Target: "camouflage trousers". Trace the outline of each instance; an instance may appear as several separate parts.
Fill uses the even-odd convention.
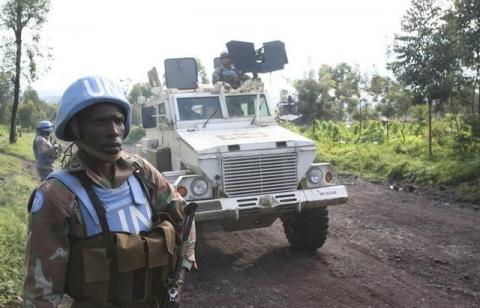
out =
[[[36,164],[36,169],[39,176],[40,177],[40,181],[44,181],[47,177],[48,175],[54,171],[55,167],[52,163],[52,165],[42,165]]]

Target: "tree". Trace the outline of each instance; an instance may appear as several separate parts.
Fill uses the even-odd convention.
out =
[[[332,77],[335,82],[334,93],[337,113],[337,120],[345,120],[345,107],[350,115],[353,113],[359,103],[360,97],[360,90],[359,86],[361,81],[361,77],[358,70],[346,63],[339,63],[332,71]]]
[[[47,120],[54,121],[56,109],[56,105],[52,104],[48,104],[40,99],[37,92],[33,88],[28,87],[24,92],[22,99],[19,105],[18,112],[18,121],[23,128],[30,129],[35,129],[40,121]]]
[[[432,105],[434,100],[445,100],[450,94],[453,88],[452,80],[458,63],[455,57],[451,32],[444,19],[445,15],[436,0],[413,0],[411,5],[401,22],[402,34],[396,34],[393,46],[393,52],[396,58],[386,66],[392,71],[400,82],[404,83],[409,90],[422,102],[427,102],[429,111],[428,150],[429,157],[432,157],[431,139],[431,127]]]
[[[128,99],[131,104],[133,104],[137,102],[139,96],[142,96],[147,98],[151,96],[152,96],[151,88],[149,84],[147,83],[137,83],[132,86],[132,88],[128,95]]]
[[[4,28],[12,31],[14,35],[12,40],[7,42],[6,46],[9,51],[5,53],[11,56],[6,58],[14,64],[14,96],[11,114],[10,129],[10,135],[9,137],[10,143],[16,142],[16,121],[20,92],[20,80],[22,73],[22,63],[23,47],[26,47],[25,52],[28,62],[28,75],[32,81],[37,78],[37,70],[35,58],[42,55],[39,50],[38,45],[40,38],[40,32],[41,28],[46,21],[46,17],[50,8],[50,0],[6,0],[1,9],[0,23]],[[24,37],[25,32],[29,37]],[[12,50],[14,50],[14,59]]]
[[[39,106],[35,104],[32,100],[28,100],[22,101],[18,109],[18,121],[22,127],[26,129],[31,130],[36,128],[41,118],[42,120],[46,119],[46,115],[44,111],[40,110]]]
[[[460,50],[460,57],[463,65],[467,67],[473,71],[472,94],[472,111],[474,111],[475,93],[476,89],[480,89],[480,8],[480,1],[476,0],[455,0],[451,18],[451,22],[455,30],[457,38],[457,46]],[[478,107],[478,112],[480,115],[480,104]]]
[[[207,74],[203,65],[200,59],[196,58],[196,62],[198,73],[198,77],[202,85],[203,84],[209,84],[209,80],[207,76]]]
[[[132,106],[132,123],[135,125],[139,125],[141,122],[141,107],[138,103],[138,97],[141,96],[148,98],[148,97],[152,96],[151,87],[149,83],[137,83],[135,84],[134,84],[128,95],[128,99],[130,103]]]
[[[9,113],[13,95],[12,85],[7,74],[5,73],[1,73],[0,71],[0,124],[4,124],[8,123],[7,114]]]
[[[332,77],[332,68],[327,65],[322,65],[318,71],[318,79],[316,74],[313,70],[307,74],[304,79],[295,80],[293,85],[298,94],[298,112],[303,115],[302,119],[307,122],[310,123],[317,119],[324,120],[331,120],[335,115],[334,104],[334,99],[332,92],[335,86],[335,82]]]
[[[372,95],[375,102],[377,102],[375,108],[382,118],[381,120],[385,122],[386,130],[386,139],[388,143],[389,137],[389,123],[392,117],[395,117],[396,111],[391,91],[395,84],[391,78],[378,75],[374,75],[371,80],[370,84],[369,91]]]

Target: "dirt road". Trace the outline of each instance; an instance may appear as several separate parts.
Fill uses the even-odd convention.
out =
[[[279,220],[271,228],[231,233],[219,232],[201,232],[197,247],[199,271],[191,274],[187,280],[183,307],[480,307],[480,205],[438,201],[434,196],[390,190],[386,187],[354,179],[347,179],[350,199],[346,205],[330,207],[330,235],[325,245],[315,254],[296,253],[289,249]]]
[[[278,221],[270,228],[230,233],[218,232],[199,232],[197,247],[198,271],[190,274],[186,283],[182,307],[480,307],[480,205],[454,202],[445,194],[439,196],[414,192],[410,193],[391,190],[383,185],[372,184],[361,180],[346,178],[350,199],[347,204],[330,208],[330,234],[326,243],[317,253],[297,253],[290,250],[283,233],[282,225]],[[71,306],[66,302],[65,307]]]

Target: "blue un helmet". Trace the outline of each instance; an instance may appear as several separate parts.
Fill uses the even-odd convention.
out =
[[[128,134],[130,129],[132,112],[131,106],[119,85],[115,82],[107,78],[98,76],[87,76],[76,81],[67,88],[62,97],[57,110],[55,132],[57,138],[67,141],[73,141],[73,136],[71,136],[67,128],[71,119],[81,111],[97,103],[112,103],[119,107],[124,114],[125,118],[125,130],[124,139]]]
[[[42,121],[38,124],[37,129],[40,131],[46,132],[50,131],[53,127],[52,123],[49,121],[46,120]]]

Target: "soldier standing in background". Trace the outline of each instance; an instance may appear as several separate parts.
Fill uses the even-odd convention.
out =
[[[55,161],[59,155],[59,150],[58,145],[50,143],[50,137],[53,130],[53,126],[51,122],[47,121],[41,121],[37,127],[37,133],[34,139],[33,146],[33,150],[34,156],[36,160],[36,169],[41,181],[45,180],[48,175],[54,171],[55,167]]]
[[[27,273],[24,286],[24,301],[26,307],[57,308],[65,292],[74,299],[73,307],[91,307],[154,308],[161,307],[166,298],[167,279],[176,263],[179,234],[182,230],[185,202],[158,170],[139,156],[131,156],[122,150],[122,140],[128,136],[131,123],[132,109],[120,87],[111,80],[101,77],[85,77],[74,82],[64,93],[57,112],[55,131],[57,138],[66,141],[73,141],[78,150],[72,154],[64,168],[54,172],[33,192],[29,202],[29,221],[26,259]],[[195,267],[194,247],[195,243],[195,229],[191,229],[185,254],[182,259],[180,276],[182,282],[186,272]]]
[[[18,138],[22,137],[22,128],[19,122],[17,120],[16,125],[16,129],[17,137],[20,137]]]

